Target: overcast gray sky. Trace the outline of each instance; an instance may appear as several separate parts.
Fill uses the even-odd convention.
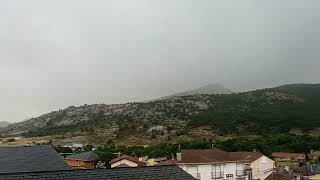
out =
[[[1,0],[0,6],[0,120],[12,122],[18,121],[72,105],[99,103],[117,103],[150,99],[216,82],[237,91],[241,91],[298,82],[315,83],[319,82],[320,68],[320,1],[316,0],[50,0]]]

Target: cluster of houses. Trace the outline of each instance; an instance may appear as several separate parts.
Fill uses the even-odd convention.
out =
[[[85,165],[80,169],[81,165],[74,168],[75,163],[71,163],[72,158],[80,163],[87,160],[81,158],[91,158],[91,154],[87,155],[74,156],[64,160],[51,146],[32,146],[30,147],[10,147],[0,148],[0,180],[81,180],[155,180],[162,180],[166,179],[177,180],[196,180],[192,176],[187,173],[177,166],[142,166],[134,168],[129,167],[108,169],[94,169]],[[71,167],[66,163],[70,163]]]
[[[127,179],[138,180],[143,179],[158,180],[162,179],[183,180],[288,180],[319,179],[320,166],[314,164],[310,165],[305,162],[306,158],[304,154],[278,152],[272,153],[272,159],[264,155],[260,151],[248,152],[228,152],[218,149],[192,150],[182,150],[170,159],[164,158],[135,157],[127,155],[120,155],[109,162],[111,169],[101,168],[97,168],[98,156],[94,151],[61,156],[51,146],[37,145],[39,146],[21,147],[14,147],[0,148],[0,180],[18,179],[28,179],[32,180],[37,179],[71,179],[107,179],[122,180]],[[308,157],[315,160],[319,158],[320,153],[312,151]],[[300,166],[303,162],[304,166]]]

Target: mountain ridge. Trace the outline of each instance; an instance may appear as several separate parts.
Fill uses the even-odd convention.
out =
[[[193,137],[192,131],[198,128],[205,127],[210,130],[199,133],[206,137],[212,132],[220,134],[233,134],[237,135],[246,134],[281,133],[288,132],[293,128],[298,128],[307,131],[320,127],[320,112],[318,111],[320,104],[320,84],[293,84],[240,93],[227,94],[199,95],[193,95],[181,97],[172,97],[168,99],[145,103],[131,103],[110,105],[102,104],[85,105],[79,107],[71,106],[63,110],[52,112],[27,121],[10,125],[6,128],[1,129],[0,134],[9,134],[19,132],[26,136],[39,136],[54,135],[68,133],[88,134],[105,140],[109,138],[114,139],[129,138],[134,135],[140,135],[147,139],[151,139],[156,138],[162,141],[178,137]]]
[[[195,89],[189,90],[184,91],[180,92],[167,96],[166,96],[153,100],[147,102],[162,100],[167,99],[173,97],[179,97],[195,95],[208,94],[231,94],[235,92],[231,90],[218,83],[212,83],[214,84],[209,84]]]

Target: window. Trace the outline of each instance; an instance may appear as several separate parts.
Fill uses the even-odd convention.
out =
[[[224,177],[224,172],[222,170],[222,165],[218,164],[214,164],[216,165],[212,165],[212,179],[220,179]]]

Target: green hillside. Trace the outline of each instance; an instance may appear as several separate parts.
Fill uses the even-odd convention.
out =
[[[157,139],[161,142],[179,137],[184,138],[188,137],[193,138],[195,134],[192,134],[196,129],[206,127],[206,132],[197,133],[205,138],[212,135],[213,136],[217,134],[221,136],[230,135],[260,135],[282,133],[287,133],[293,128],[300,129],[306,132],[315,128],[320,128],[320,84],[293,84],[272,88],[253,91],[243,93],[218,95],[196,95],[181,97],[173,97],[168,99],[145,103],[132,103],[113,105],[99,104],[76,107],[72,106],[63,110],[52,112],[44,115],[21,123],[13,124],[0,130],[1,134],[7,135],[11,133],[22,132],[27,136],[37,136],[54,135],[66,133],[74,133],[86,135],[90,135],[96,139],[99,137],[104,140],[111,139],[123,139],[136,135],[143,138],[150,139]]]
[[[213,128],[218,129],[222,132],[227,133],[254,133],[258,134],[282,132],[287,132],[292,128],[298,128],[306,131],[320,126],[320,84],[295,84],[293,85],[287,85],[278,87],[237,94],[215,96],[211,97],[214,99],[215,105],[206,111],[197,116],[194,116],[190,123],[191,127],[195,127],[205,125],[209,125]]]

